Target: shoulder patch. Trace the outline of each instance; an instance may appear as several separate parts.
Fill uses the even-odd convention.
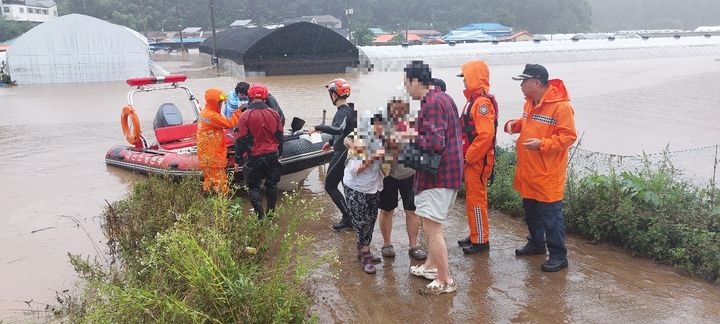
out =
[[[480,106],[478,110],[482,115],[487,115],[489,113],[489,109],[487,105],[485,104],[484,104]]]

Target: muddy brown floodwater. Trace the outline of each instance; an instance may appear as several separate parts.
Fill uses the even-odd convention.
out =
[[[513,250],[524,243],[525,227],[521,220],[491,212],[491,251],[467,258],[453,243],[467,233],[462,199],[453,207],[450,223],[446,229],[451,271],[460,288],[456,293],[440,296],[423,296],[417,292],[427,281],[410,276],[403,216],[397,213],[392,236],[398,257],[384,260],[375,276],[363,274],[354,256],[354,235],[328,230],[339,214],[322,191],[323,167],[315,169],[300,189],[304,197],[315,197],[324,208],[322,219],[306,226],[317,238],[316,253],[336,250],[340,261],[337,278],[325,267],[314,274],[310,289],[314,297],[313,310],[322,322],[582,322],[720,322],[720,286],[682,274],[671,267],[631,256],[620,248],[591,244],[586,240],[570,235],[568,241],[570,268],[550,275],[539,270],[543,257],[515,258]],[[106,200],[112,202],[124,196],[137,175],[105,166],[103,159],[106,149],[124,141],[118,121],[128,88],[123,82],[85,84],[26,86],[0,90],[0,167],[3,171],[0,187],[0,322],[24,322],[30,319],[24,313],[30,309],[41,310],[44,303],[53,303],[56,290],[72,289],[77,277],[67,261],[67,252],[103,258],[104,246],[99,217]],[[550,74],[564,79],[574,103],[578,130],[585,131],[585,149],[624,154],[661,151],[669,142],[679,148],[713,145],[720,143],[720,118],[716,111],[720,63],[712,57],[562,63],[549,65]],[[280,102],[287,116],[305,118],[310,126],[320,122],[323,109],[327,109],[329,119],[334,112],[322,85],[335,75],[306,76],[250,78],[267,85]],[[383,104],[399,87],[403,78],[398,71],[345,76],[354,84],[353,99],[361,109],[373,109]],[[520,115],[522,102],[519,86],[508,78],[523,70],[519,65],[491,66],[493,92],[499,97],[502,121]],[[186,84],[200,96],[207,87],[216,86],[231,90],[238,78],[208,76],[209,70],[171,56],[157,58],[170,71],[188,71],[192,78]],[[136,106],[144,129],[150,129],[156,108],[166,101],[183,102],[180,93],[140,95]],[[437,69],[433,73],[446,80],[450,94],[462,105],[462,81],[454,77],[456,69]],[[382,242],[377,230],[372,245],[377,252]],[[500,143],[510,143],[514,138],[500,133]]]

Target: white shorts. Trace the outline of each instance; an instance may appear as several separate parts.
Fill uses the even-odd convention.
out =
[[[414,196],[416,208],[415,213],[419,216],[441,224],[448,220],[448,214],[450,206],[454,204],[457,194],[457,190],[445,188],[435,188],[431,189],[427,189]]]

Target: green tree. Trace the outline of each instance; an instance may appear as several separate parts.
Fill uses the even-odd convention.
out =
[[[23,34],[37,25],[36,23],[28,22],[9,21],[4,18],[6,17],[0,16],[0,41],[5,41],[19,36]]]
[[[374,39],[374,34],[366,27],[356,29],[353,33],[353,37],[355,41],[357,46],[362,46],[371,45]]]

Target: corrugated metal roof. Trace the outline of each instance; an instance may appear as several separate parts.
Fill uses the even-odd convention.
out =
[[[495,38],[487,34],[482,31],[478,30],[464,31],[456,30],[451,32],[442,38],[446,41],[490,41],[495,40]]]
[[[501,30],[505,31],[508,30],[508,31],[512,29],[513,28],[497,23],[475,23],[473,24],[469,24],[458,29],[456,30],[463,31],[478,31],[478,30],[482,31]]]
[[[188,27],[184,29],[181,31],[184,33],[197,33],[201,31],[202,29],[202,27]]]
[[[49,8],[56,6],[56,2],[49,0],[25,0],[25,5],[28,6],[34,7]]]
[[[318,15],[314,16],[302,16],[302,18],[313,18],[315,19],[317,23],[325,22],[325,23],[329,22],[334,23],[340,23],[341,21],[337,18],[331,15]]]
[[[246,20],[235,20],[231,25],[230,23],[230,27],[237,27],[249,25],[252,20],[248,19]]]

